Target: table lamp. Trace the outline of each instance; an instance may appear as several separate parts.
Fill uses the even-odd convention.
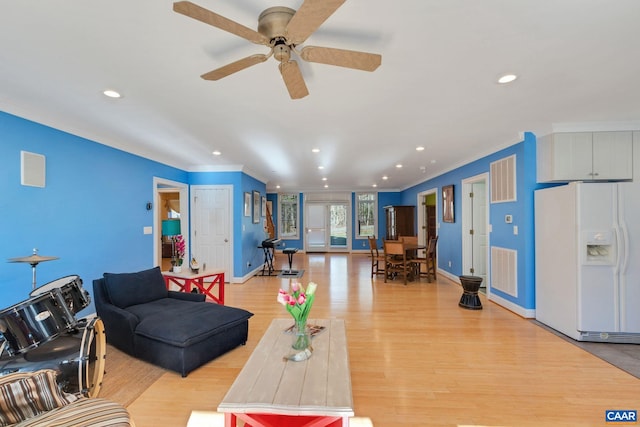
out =
[[[171,262],[172,266],[171,271],[173,271],[177,261],[175,243],[175,236],[180,235],[181,233],[181,227],[179,219],[167,219],[162,221],[162,235],[167,236],[171,238],[172,248],[172,257]]]

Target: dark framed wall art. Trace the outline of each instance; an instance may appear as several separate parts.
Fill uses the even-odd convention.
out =
[[[454,213],[454,185],[448,185],[442,187],[442,202],[443,222],[451,223],[455,222]]]
[[[260,222],[261,208],[261,197],[259,192],[254,190],[253,193],[253,217],[252,222],[256,224]]]

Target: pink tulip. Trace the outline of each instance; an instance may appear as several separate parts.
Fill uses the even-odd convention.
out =
[[[295,282],[291,285],[293,292],[297,292],[300,288],[300,284],[297,282]]]
[[[304,295],[305,294],[301,294],[301,296],[300,294],[297,300],[297,302],[299,305],[303,305],[304,304],[306,299]]]

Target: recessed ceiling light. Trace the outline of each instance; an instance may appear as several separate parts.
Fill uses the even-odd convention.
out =
[[[381,178],[384,180],[388,180],[388,175],[387,177],[386,175]]]
[[[498,79],[498,83],[503,84],[509,83],[514,81],[518,78],[517,77],[515,74],[507,74],[502,76]]]
[[[323,176],[322,181],[327,181],[327,179],[328,178],[324,177]]]
[[[220,156],[221,154],[221,152],[217,150],[215,150],[211,153],[215,156]]]
[[[424,151],[425,149],[426,148],[422,146],[418,146],[417,148],[416,146],[416,151]]]
[[[312,151],[314,153],[319,153],[320,151],[320,149],[318,148],[313,148]]]
[[[372,187],[376,188],[377,186],[377,184],[373,184]]]
[[[118,92],[114,90],[104,90],[103,93],[106,96],[112,98],[121,98],[121,94]]]
[[[319,171],[320,170],[324,169],[324,166],[318,166]]]
[[[396,164],[396,168],[401,168],[404,166],[401,164]]]
[[[326,185],[325,183],[324,188],[328,188],[329,187],[327,183]]]
[[[432,164],[436,164],[437,161],[435,160],[431,160],[430,163]]]
[[[280,185],[276,185],[276,189],[280,189],[281,188]]]

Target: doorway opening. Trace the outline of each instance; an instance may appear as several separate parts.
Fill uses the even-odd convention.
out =
[[[154,197],[153,206],[154,206],[153,251],[154,266],[160,266],[162,271],[166,271],[171,267],[172,249],[170,237],[162,235],[162,221],[169,219],[176,219],[180,220],[180,233],[185,240],[185,244],[186,250],[185,259],[189,260],[189,243],[188,239],[189,221],[188,186],[187,184],[177,182],[160,178],[154,177],[153,183],[154,189]]]
[[[350,239],[349,238],[350,233],[349,220],[350,216],[349,204],[341,202],[309,202],[305,204],[305,219],[306,227],[305,252],[348,252]]]

